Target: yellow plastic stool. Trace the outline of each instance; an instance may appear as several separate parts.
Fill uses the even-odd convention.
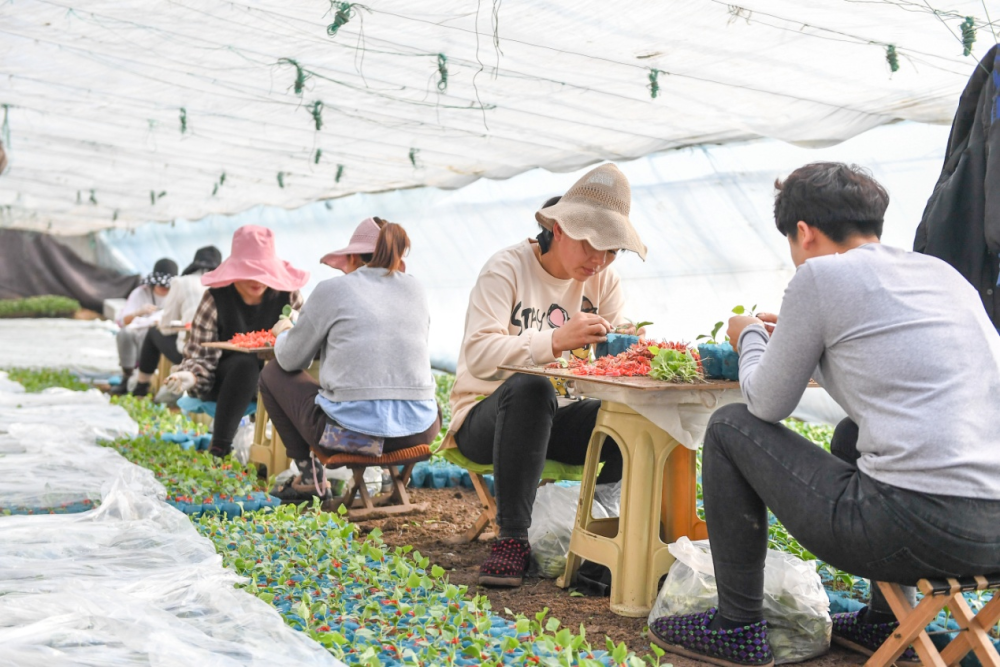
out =
[[[254,439],[250,451],[250,461],[266,467],[266,475],[270,477],[278,474],[288,469],[291,464],[280,436],[272,423],[271,436],[267,438],[266,431],[269,420],[268,414],[262,399],[258,391],[257,409],[255,419]],[[320,365],[319,360],[314,360],[306,372],[318,381]],[[272,359],[265,363],[273,363]]]
[[[585,461],[580,498],[564,574],[556,582],[563,589],[571,584],[583,559],[606,565],[612,574],[610,607],[615,614],[632,617],[647,616],[652,607],[660,578],[667,573],[674,560],[666,546],[682,535],[701,540],[708,535],[704,523],[697,518],[695,502],[695,455],[661,429],[623,404],[602,402]],[[620,446],[623,459],[622,491],[619,518],[596,519],[591,515],[601,447],[608,436]]]

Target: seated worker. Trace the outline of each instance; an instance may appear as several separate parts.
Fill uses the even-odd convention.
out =
[[[152,375],[157,369],[161,353],[175,365],[181,363],[187,335],[186,331],[178,333],[164,333],[164,329],[170,329],[172,321],[191,322],[206,288],[201,282],[201,276],[206,272],[216,269],[221,262],[221,253],[215,246],[208,246],[199,249],[195,254],[194,260],[182,273],[180,277],[175,277],[170,284],[169,292],[162,306],[162,314],[157,327],[151,327],[143,342],[139,356],[137,383],[132,393],[136,396],[144,396],[148,394]]]
[[[301,288],[308,282],[309,274],[276,257],[272,230],[248,224],[234,231],[231,255],[216,268],[201,277],[202,284],[207,287],[194,316],[183,359],[166,381],[167,389],[179,395],[189,391],[200,400],[217,402],[210,451],[216,458],[230,454],[237,428],[250,403],[255,399],[259,374],[263,362],[255,355],[204,347],[203,343],[228,341],[236,334],[269,329],[278,321],[286,304],[298,309],[302,303]]]
[[[703,494],[719,597],[717,611],[656,619],[650,626],[655,642],[668,651],[724,665],[769,665],[772,661],[762,609],[765,554],[768,542],[768,508],[804,547],[832,566],[873,580],[912,585],[920,578],[980,575],[1000,570],[1000,400],[1000,338],[986,315],[976,290],[954,269],[939,259],[880,244],[888,194],[864,169],[837,163],[815,163],[799,168],[776,186],[775,215],[777,228],[787,239],[797,272],[787,286],[779,316],[731,317],[728,334],[740,353],[739,376],[746,403],[718,409],[709,422],[703,453]],[[835,429],[830,454],[780,424],[797,405],[812,376],[849,414]],[[872,654],[898,625],[884,597],[873,584],[871,601],[863,611],[834,615],[833,640],[864,654]],[[901,663],[918,660],[911,647]]]
[[[543,230],[536,239],[528,239],[495,253],[484,266],[471,293],[451,403],[454,410],[447,443],[475,463],[493,465],[499,533],[478,577],[482,585],[519,586],[529,564],[530,548],[527,537],[535,495],[546,459],[577,465],[583,465],[601,401],[592,400],[570,401],[560,399],[548,378],[498,371],[500,365],[545,365],[568,352],[606,340],[606,334],[625,321],[623,311],[625,300],[618,275],[609,268],[620,250],[631,250],[645,259],[646,249],[629,221],[630,185],[615,165],[607,163],[587,173],[563,196],[535,213]],[[605,463],[597,482],[614,482],[621,478],[622,462],[619,446],[609,439],[600,453]]]
[[[436,385],[431,370],[428,343],[430,317],[427,297],[418,280],[404,273],[403,259],[411,244],[402,226],[371,217],[360,223],[346,248],[328,254],[321,261],[347,274],[319,282],[292,326],[291,320],[282,320],[276,326],[275,362],[266,366],[260,376],[261,395],[273,424],[301,473],[271,493],[286,501],[308,500],[316,495],[326,499],[332,495],[321,464],[312,457],[311,446],[323,446],[334,451],[356,451],[360,447],[376,456],[380,445],[384,453],[433,442],[441,430],[441,417],[435,398]],[[320,354],[319,383],[304,371]],[[342,446],[345,439],[355,446]]]
[[[171,282],[177,274],[178,266],[173,260],[162,258],[156,262],[153,269],[129,295],[118,319],[119,330],[116,336],[117,345],[122,372],[122,380],[120,384],[112,388],[109,393],[113,395],[123,395],[128,393],[128,382],[135,369],[141,349],[148,332],[154,323],[150,316],[160,310],[168,294]]]

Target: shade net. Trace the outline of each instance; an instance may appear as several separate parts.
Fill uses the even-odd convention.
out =
[[[995,40],[985,2],[894,1],[747,0],[743,2],[577,2],[419,0],[360,3],[176,0],[171,2],[27,0],[0,6],[1,137],[11,164],[0,180],[0,225],[68,234],[218,213],[235,214],[259,203],[291,208],[322,199],[425,185],[455,189],[482,177],[505,179],[538,166],[562,173],[605,159],[623,160],[683,146],[767,136],[806,146],[830,145],[896,119],[948,124],[971,69]]]

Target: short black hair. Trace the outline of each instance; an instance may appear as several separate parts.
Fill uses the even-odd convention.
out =
[[[553,232],[542,227],[542,231],[535,237],[540,246],[541,253],[544,254],[548,252],[551,246],[553,239]],[[561,196],[550,197],[542,206],[542,209],[548,208],[555,205],[561,200]]]
[[[869,171],[859,166],[833,162],[815,162],[796,169],[783,181],[775,180],[776,191],[774,210],[776,227],[785,237],[797,238],[797,223],[801,221],[820,230],[835,243],[842,243],[854,235],[881,237],[885,211],[889,203],[889,196],[885,188],[874,179]]]

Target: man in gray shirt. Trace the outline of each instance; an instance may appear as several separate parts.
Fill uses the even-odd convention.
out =
[[[865,170],[837,163],[816,163],[800,168],[776,186],[776,227],[787,239],[797,271],[786,291],[779,316],[732,317],[728,333],[740,354],[740,382],[747,404],[720,408],[709,424],[703,452],[703,491],[720,607],[705,614],[660,618],[650,626],[657,643],[668,650],[724,664],[765,665],[771,661],[762,612],[764,560],[767,546],[768,508],[807,549],[835,567],[871,579],[912,585],[921,577],[983,574],[1000,570],[1000,341],[975,290],[954,268],[935,258],[884,246],[879,243],[888,194]],[[830,454],[780,424],[798,404],[811,377],[824,387],[849,415],[836,429]],[[866,610],[834,616],[834,641],[871,655],[898,624],[877,587]],[[910,648],[900,662],[917,660]]]

